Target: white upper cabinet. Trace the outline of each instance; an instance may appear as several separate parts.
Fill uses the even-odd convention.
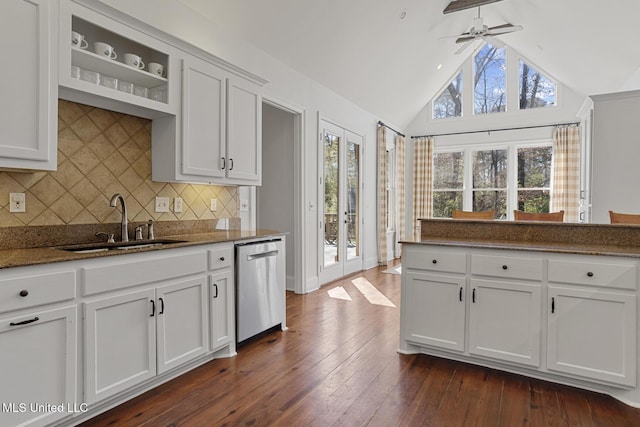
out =
[[[151,36],[142,23],[128,22],[127,18],[105,15],[102,10],[97,10],[69,0],[62,0],[60,10],[60,56],[59,71],[60,97],[66,99],[127,114],[150,118],[175,114],[179,106],[178,88],[173,86],[173,81],[178,82],[178,63],[172,62],[173,47]]]
[[[3,58],[3,70],[0,85],[2,96],[0,103],[0,168],[10,168],[40,170],[55,170],[57,166],[57,147],[56,143],[57,125],[57,46],[55,42],[57,38],[57,1],[43,0],[9,0],[3,2],[0,17],[0,52]]]
[[[152,177],[153,181],[176,182],[190,182],[225,185],[261,185],[262,142],[261,115],[262,110],[261,85],[264,81],[246,72],[244,77],[231,72],[224,62],[217,63],[194,56],[185,55],[182,61],[182,108],[177,117],[165,117],[154,120],[152,134]]]

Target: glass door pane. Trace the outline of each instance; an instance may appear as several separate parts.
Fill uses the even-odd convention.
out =
[[[336,264],[340,261],[339,254],[339,195],[339,166],[340,137],[325,131],[324,136],[324,240],[324,266],[327,267]]]
[[[359,209],[360,203],[360,195],[359,191],[360,185],[360,145],[348,140],[346,157],[347,189],[347,199],[345,217],[345,221],[347,225],[347,245],[346,252],[347,260],[356,258],[360,255],[359,234],[360,213]]]

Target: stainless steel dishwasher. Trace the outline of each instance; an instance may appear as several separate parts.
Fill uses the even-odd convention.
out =
[[[236,244],[236,299],[237,303],[236,316],[236,342],[241,342],[259,333],[285,322],[285,250],[284,241],[278,238],[269,240],[253,241],[246,243]]]

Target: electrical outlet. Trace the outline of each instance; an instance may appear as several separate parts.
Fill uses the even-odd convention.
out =
[[[249,203],[247,199],[240,199],[240,206],[239,211],[242,212],[248,212],[249,210]]]
[[[10,193],[9,197],[10,201],[10,212],[26,212],[26,208],[25,193]]]
[[[174,198],[174,212],[177,213],[181,213],[183,210],[183,199],[179,197],[175,197],[177,198]]]
[[[213,212],[217,211],[217,199],[212,198],[210,202],[210,210]]]
[[[169,198],[167,197],[156,197],[155,200],[155,212],[158,213],[165,212],[169,212]]]

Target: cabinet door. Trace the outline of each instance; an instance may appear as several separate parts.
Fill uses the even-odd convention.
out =
[[[156,335],[155,330],[157,309],[154,298],[154,290],[150,289],[98,300],[84,304],[85,316],[85,397],[86,403],[92,403],[127,389],[156,375]]]
[[[211,349],[216,350],[230,343],[234,338],[234,327],[235,323],[234,306],[234,296],[233,275],[230,269],[210,276],[210,304],[211,338]]]
[[[196,278],[156,288],[158,373],[162,373],[199,356],[205,353],[208,349],[208,323],[207,300],[207,289],[206,276]]]
[[[262,103],[259,86],[246,80],[230,76],[228,83],[227,126],[227,144],[228,164],[227,177],[238,183],[245,185],[261,185],[262,147]]]
[[[211,64],[193,57],[183,59],[182,153],[182,173],[204,177],[221,178],[225,176],[225,171],[230,165],[225,152],[225,73],[219,68]]]
[[[636,387],[636,295],[597,291],[581,288],[566,288],[549,286],[548,291],[549,302],[547,359],[548,369],[605,382]]]
[[[51,170],[55,170],[57,166],[57,78],[57,53],[55,31],[57,24],[57,2],[46,0],[10,0],[3,2],[0,18],[0,53],[4,59],[0,90],[2,97],[0,101],[0,167]]]
[[[403,313],[405,326],[404,339],[411,342],[451,350],[464,351],[465,325],[465,278],[461,276],[452,276],[412,273],[407,273],[402,291],[406,294],[403,300],[407,306],[403,308]]]
[[[25,425],[44,425],[66,416],[76,405],[76,305],[49,311],[38,311],[25,315],[0,320],[0,385],[0,401],[3,405],[0,414],[0,425],[4,426]],[[63,405],[64,412],[53,412],[31,407],[32,403],[39,404]]]
[[[541,285],[487,280],[471,279],[471,300],[469,316],[469,352],[473,354],[526,365],[538,367],[540,362],[541,294]]]

